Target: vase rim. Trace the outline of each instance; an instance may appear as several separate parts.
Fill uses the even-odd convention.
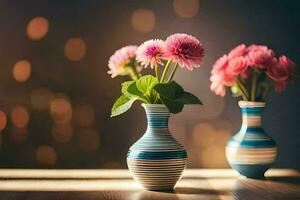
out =
[[[239,101],[238,104],[241,108],[244,107],[265,107],[266,103],[265,102],[257,101]]]
[[[160,107],[163,108],[161,107],[165,108],[167,107],[163,104],[150,104],[142,103],[141,105],[144,107]]]

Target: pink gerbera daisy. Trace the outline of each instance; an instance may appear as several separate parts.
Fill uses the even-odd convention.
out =
[[[128,70],[127,72],[126,67],[134,58],[136,54],[137,46],[133,45],[129,45],[117,50],[110,58],[108,64],[109,69],[108,74],[111,74],[112,79],[113,78],[119,75],[123,76],[128,75]]]
[[[166,57],[170,58],[175,62],[176,62],[182,67],[184,67],[188,69],[188,70],[192,70],[196,67],[200,67],[201,62],[202,64],[202,59],[204,55],[204,50],[202,44],[195,37],[185,34],[181,34],[177,33],[172,35],[167,38],[165,42],[166,50]]]
[[[141,45],[138,48],[136,54],[136,60],[142,65],[146,67],[147,67],[149,64],[152,69],[155,65],[159,64],[163,64],[162,61],[162,60],[164,56],[164,41],[162,40],[157,39],[153,39],[145,42]]]

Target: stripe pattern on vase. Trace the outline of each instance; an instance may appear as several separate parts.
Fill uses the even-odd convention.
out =
[[[141,184],[146,190],[172,190],[177,182],[179,180],[186,165],[187,154],[183,146],[175,140],[169,131],[168,124],[170,114],[167,108],[161,104],[142,104],[146,112],[148,123],[147,129],[144,135],[134,144],[130,148],[127,157],[127,162],[129,170],[135,180]]]
[[[235,135],[231,139],[228,143],[226,147],[226,156],[228,161],[232,168],[236,170],[242,175],[253,178],[263,177],[266,170],[270,168],[276,158],[277,152],[276,144],[272,138],[268,136],[262,127],[262,113],[265,106],[265,102],[252,102],[240,101],[239,106],[241,107],[242,117],[242,125],[240,131]]]

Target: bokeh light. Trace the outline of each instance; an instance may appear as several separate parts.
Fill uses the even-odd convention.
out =
[[[78,124],[83,127],[87,127],[92,125],[95,119],[95,112],[92,106],[87,104],[83,104],[79,105],[76,105],[74,109],[74,113],[73,115],[74,121]]]
[[[50,101],[53,97],[53,93],[49,89],[45,88],[39,88],[32,91],[31,94],[30,98],[32,107],[38,110],[44,110],[49,108],[50,102]]]
[[[90,152],[94,151],[98,149],[100,145],[100,137],[97,131],[93,129],[81,129],[78,135],[78,141],[80,149],[85,152]]]
[[[193,156],[192,160],[193,164],[197,166],[196,162],[199,162],[198,167],[201,162],[201,166],[209,168],[223,168],[228,166],[225,155],[225,146],[231,135],[228,130],[221,127],[217,128],[208,123],[198,123],[194,128],[192,132],[191,144],[191,148]],[[222,121],[222,124],[226,126],[225,121]],[[212,160],[211,155],[215,155]]]
[[[36,160],[40,163],[46,165],[52,165],[56,163],[57,157],[56,152],[54,148],[48,145],[41,145],[43,146],[39,146],[36,152]]]
[[[14,79],[18,82],[24,82],[28,80],[31,74],[31,65],[29,61],[27,60],[20,60],[14,65],[12,73]]]
[[[43,38],[48,33],[49,27],[49,21],[44,17],[42,17],[38,16],[40,17],[36,17],[32,19],[31,19],[27,25],[27,34],[30,39],[35,40],[39,40]]]
[[[6,114],[2,111],[0,111],[0,131],[4,130],[7,124],[7,118]]]
[[[190,18],[196,16],[199,11],[199,0],[174,0],[173,3],[173,7],[177,15],[184,18]]]
[[[14,126],[18,128],[24,128],[28,125],[29,119],[30,119],[29,114],[26,108],[22,106],[15,106],[11,111],[11,120]]]
[[[25,128],[17,128],[13,127],[10,133],[10,138],[14,143],[19,144],[26,142],[26,141],[28,137],[28,130]]]
[[[57,142],[64,143],[66,143],[70,141],[73,135],[73,129],[71,125],[69,124],[54,123],[52,130],[52,134],[54,138]]]
[[[52,100],[50,104],[50,112],[52,116],[56,123],[68,123],[70,120],[72,116],[72,108],[71,104],[68,99],[62,96],[63,97],[57,97]]]
[[[215,139],[216,134],[217,134],[215,129],[214,128],[214,127],[207,123],[198,123],[194,128],[192,134],[192,142],[198,146],[200,147],[204,147],[208,145],[206,144],[213,144],[216,138]]]
[[[73,37],[75,38],[69,38],[66,43],[64,49],[65,56],[70,60],[73,61],[78,61],[82,59],[85,56],[86,52],[86,45],[83,39],[82,39],[78,37]]]
[[[131,23],[133,28],[137,31],[142,33],[146,33],[150,32],[154,29],[155,25],[155,15],[153,11],[148,9],[138,9],[134,11],[131,17]]]

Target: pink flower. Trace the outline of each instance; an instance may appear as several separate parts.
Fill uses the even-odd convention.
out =
[[[241,57],[236,57],[231,59],[229,62],[227,70],[231,73],[236,76],[242,73],[247,70],[248,66],[248,62],[247,61],[244,57],[240,56]]]
[[[165,42],[166,48],[166,57],[169,58],[173,59],[173,61],[178,63],[181,67],[184,67],[191,71],[194,68],[200,67],[204,54],[204,50],[202,44],[194,37],[186,34],[182,34],[178,33],[172,35],[167,38]]]
[[[136,60],[142,65],[146,67],[147,67],[149,64],[152,69],[155,65],[159,64],[163,64],[162,61],[162,60],[164,56],[164,42],[163,40],[155,39],[153,40],[148,40],[138,47],[136,54]]]
[[[269,65],[273,65],[276,58],[274,53],[273,50],[267,48],[269,47],[262,45],[252,45],[247,48],[247,50],[248,52],[246,57],[248,61],[249,65],[253,66],[251,67],[256,67],[261,68],[263,69],[268,67]]]
[[[245,44],[240,44],[242,45],[239,45],[233,49],[229,52],[228,57],[230,59],[242,56],[245,56],[247,52],[247,48]]]
[[[227,86],[230,86],[234,84],[236,77],[232,72],[228,70],[229,61],[227,55],[223,55],[222,57],[217,60],[213,67],[212,72],[212,76],[218,74],[218,78],[217,81],[223,82],[221,83]]]
[[[111,74],[112,79],[113,78],[119,75],[123,76],[128,74],[128,70],[127,72],[126,67],[134,58],[136,53],[137,47],[138,46],[130,45],[117,50],[110,58],[108,63],[109,71],[106,73]]]
[[[274,80],[275,81],[281,82],[288,81],[295,72],[295,63],[285,56],[283,55],[284,56],[280,56],[279,59],[275,65],[271,66],[268,67],[267,72],[268,76]]]
[[[226,93],[225,86],[222,81],[222,76],[221,78],[220,74],[212,74],[210,78],[211,83],[212,82],[210,86],[210,90],[216,94],[216,95],[220,95],[220,96],[224,97]]]

